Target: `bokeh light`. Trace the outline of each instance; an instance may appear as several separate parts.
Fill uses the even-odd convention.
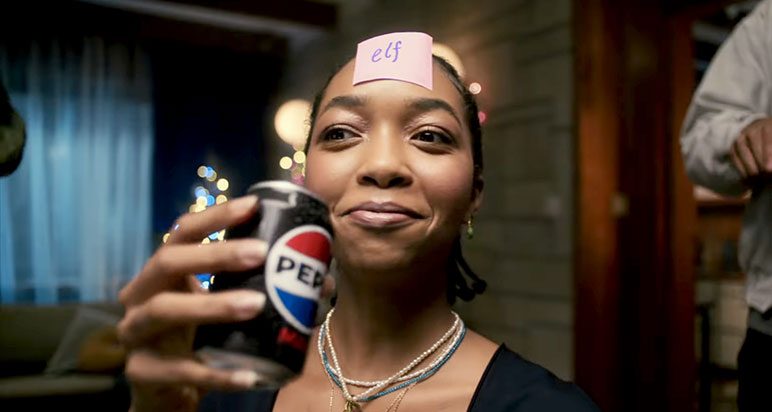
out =
[[[206,197],[208,194],[209,196],[209,191],[203,187],[201,186],[197,186],[194,191],[194,193],[197,198],[200,197]]]
[[[216,201],[215,202],[216,204],[220,204],[226,202],[227,202],[228,198],[224,195],[221,194],[216,197]]]
[[[197,175],[202,178],[205,178],[207,173],[207,166],[203,165],[202,165],[198,167],[197,171]]]
[[[274,120],[275,129],[279,137],[285,142],[296,148],[300,148],[304,146],[309,122],[308,121],[311,109],[311,104],[307,100],[299,99],[294,99],[286,102],[280,106],[276,113]]]
[[[459,76],[463,78],[465,74],[464,68],[460,58],[456,52],[448,46],[444,44],[435,42],[432,46],[432,52],[433,54],[446,60],[449,64],[455,68],[459,75]]]
[[[217,174],[215,171],[211,171],[213,172],[207,176],[206,179],[207,180],[210,182],[214,182],[217,178]]]
[[[296,151],[293,155],[293,159],[295,163],[300,164],[304,164],[306,160],[306,156],[304,152],[302,151]]]
[[[285,156],[280,159],[279,164],[281,168],[285,170],[289,170],[292,166],[293,165],[293,161],[290,157],[286,156]]]
[[[216,200],[214,196],[210,195],[209,194],[206,198],[206,206],[211,206],[215,204],[215,200]]]
[[[203,207],[207,206],[208,202],[207,197],[209,196],[207,195],[207,196],[196,197],[196,206],[200,206]]]
[[[164,242],[162,243],[167,243],[168,240],[170,236],[170,233],[165,233],[162,240]]]
[[[469,85],[468,89],[471,94],[476,95],[480,93],[482,89],[481,85],[477,82],[474,82]]]
[[[210,239],[207,237],[208,238],[204,238],[201,243],[203,244],[207,244],[211,243]]]
[[[206,206],[199,205],[197,204],[194,209],[193,212],[196,213],[200,212],[206,209]]]
[[[229,187],[229,182],[227,179],[223,178],[222,178],[218,180],[216,185],[219,190],[222,191],[226,191]]]
[[[480,124],[484,124],[486,122],[487,118],[487,114],[484,112],[483,111],[479,111],[478,113],[478,117]]]

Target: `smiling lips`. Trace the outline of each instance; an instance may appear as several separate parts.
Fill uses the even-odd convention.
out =
[[[424,216],[413,210],[391,202],[383,203],[367,202],[361,204],[346,211],[343,216],[351,219],[354,223],[364,227],[375,228],[396,228],[410,223],[415,220],[424,218]]]

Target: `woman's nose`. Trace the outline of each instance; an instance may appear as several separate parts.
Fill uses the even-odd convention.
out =
[[[390,133],[387,129],[371,135],[366,148],[363,152],[364,160],[358,172],[357,180],[360,184],[376,186],[380,188],[388,188],[408,186],[413,182],[411,171],[407,164],[406,144],[398,133]]]

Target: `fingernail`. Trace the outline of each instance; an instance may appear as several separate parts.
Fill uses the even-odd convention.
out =
[[[258,265],[264,262],[267,251],[267,245],[264,241],[256,239],[245,239],[240,249],[244,260],[244,263],[250,267]]]
[[[237,312],[240,318],[247,319],[254,317],[257,311],[261,310],[264,306],[265,302],[265,295],[258,292],[254,292],[238,298],[234,300],[233,305]]]
[[[250,388],[256,384],[259,378],[258,374],[256,372],[249,370],[240,370],[233,373],[232,374],[230,379],[232,383],[245,388]]]

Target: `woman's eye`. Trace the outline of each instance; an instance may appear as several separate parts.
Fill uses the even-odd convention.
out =
[[[452,139],[445,134],[433,131],[426,130],[418,133],[414,136],[414,139],[422,142],[431,143],[443,143],[448,144],[452,142]]]
[[[322,139],[326,141],[339,141],[344,140],[348,138],[354,137],[356,135],[354,133],[348,130],[340,128],[335,128],[327,131],[323,134]]]

